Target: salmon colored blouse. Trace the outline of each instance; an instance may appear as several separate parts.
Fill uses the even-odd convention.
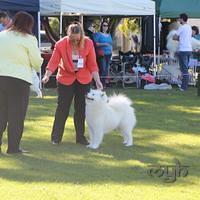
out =
[[[49,69],[53,74],[58,67],[58,72],[56,77],[58,82],[65,85],[70,85],[76,80],[83,84],[88,84],[92,79],[92,72],[96,72],[98,71],[98,67],[96,61],[96,57],[94,48],[92,40],[86,37],[84,39],[84,48],[79,50],[79,57],[84,59],[83,60],[83,68],[80,68],[76,73],[74,70],[74,65],[72,59],[72,49],[68,35],[60,40],[56,43],[51,58],[48,63],[47,67],[48,71]]]

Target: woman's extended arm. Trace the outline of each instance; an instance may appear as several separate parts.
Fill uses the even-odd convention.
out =
[[[100,80],[99,73],[97,72],[92,72],[93,79],[95,80],[96,85],[97,89],[98,89],[102,90],[103,88],[103,86]]]

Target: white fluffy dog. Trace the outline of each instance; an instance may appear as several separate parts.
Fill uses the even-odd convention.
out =
[[[88,147],[92,149],[97,149],[101,143],[103,139],[104,134],[110,132],[115,129],[119,129],[124,139],[123,143],[127,146],[132,146],[133,142],[132,131],[136,124],[136,119],[135,115],[134,110],[131,106],[132,103],[130,99],[123,95],[114,95],[108,98],[105,92],[98,90],[91,90],[86,97],[86,120],[89,129],[90,143]]]
[[[176,33],[176,30],[172,30],[168,33],[167,38],[167,42],[166,46],[169,51],[169,56],[170,58],[174,58],[175,56],[176,51],[177,53],[178,47],[178,41],[174,40],[173,41],[173,37]]]

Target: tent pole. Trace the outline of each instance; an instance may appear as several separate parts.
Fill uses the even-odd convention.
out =
[[[41,37],[40,32],[41,28],[40,13],[38,10],[38,46],[40,49],[41,45]],[[39,88],[42,89],[42,69],[40,66],[39,76],[39,80],[40,80],[39,84]]]
[[[159,23],[158,27],[159,26],[158,41],[158,65],[160,65],[160,52],[161,48],[160,45],[160,41],[161,27],[161,18],[159,15],[159,20],[158,25]]]
[[[154,62],[153,60],[154,64],[154,76],[156,76],[157,69],[156,60],[156,16],[154,13],[153,18],[153,38],[154,42],[153,40],[154,46],[153,44],[154,48],[154,53],[153,51],[154,55]]]
[[[62,17],[63,13],[61,11],[60,13],[60,35],[59,33],[60,40],[62,37]]]
[[[41,38],[40,31],[41,27],[40,29],[41,26],[40,17],[40,12],[38,12],[38,45],[40,49],[41,43]]]

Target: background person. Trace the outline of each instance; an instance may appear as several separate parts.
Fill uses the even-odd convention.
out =
[[[112,53],[112,38],[110,32],[109,34],[108,23],[105,21],[104,20],[101,24],[100,28],[100,32],[96,33],[94,37],[96,48],[100,73],[101,80],[103,84],[104,88],[106,85],[106,79],[108,75],[109,69]]]
[[[192,31],[191,27],[187,23],[188,18],[187,14],[184,13],[180,14],[180,15],[178,20],[182,26],[179,27],[176,33],[173,37],[173,39],[179,41],[178,48],[178,55],[180,68],[182,75],[182,83],[180,89],[182,91],[184,91],[188,89],[189,76],[188,71],[188,67],[189,59],[192,53],[192,46],[191,42],[192,36]]]
[[[58,85],[58,103],[56,111],[55,116],[51,138],[52,144],[57,144],[61,142],[63,135],[64,131],[65,123],[69,115],[70,106],[74,97],[74,123],[76,134],[76,143],[87,145],[88,143],[84,135],[85,129],[85,95],[89,88],[93,77],[96,83],[96,87],[99,89],[102,89],[102,85],[100,81],[94,48],[93,43],[88,37],[85,37],[84,32],[82,26],[77,22],[73,22],[69,27],[67,31],[68,36],[65,37],[56,43],[52,56],[47,66],[45,75],[43,78],[43,83],[47,83],[49,79],[50,75],[52,75],[58,67],[57,79]]]
[[[86,32],[86,36],[88,36],[94,43],[95,26],[91,21],[88,25]]]
[[[32,72],[31,68],[33,67],[38,71],[42,63],[42,59],[40,55],[40,51],[37,45],[37,40],[32,34],[32,30],[34,22],[33,17],[29,14],[25,12],[18,12],[14,17],[9,29],[1,32],[0,35],[0,102],[0,147],[2,143],[2,136],[7,126],[8,138],[8,146],[7,153],[23,153],[24,151],[19,147],[23,132],[24,124],[25,117],[27,109],[29,97],[29,87],[32,82]]]
[[[0,32],[4,30],[4,26],[0,23]]]
[[[9,28],[10,24],[11,26],[12,21],[7,12],[2,11],[1,13],[0,11],[0,23],[2,26],[1,31],[6,29]]]
[[[199,28],[196,26],[192,26],[192,35],[195,39],[200,40]]]

